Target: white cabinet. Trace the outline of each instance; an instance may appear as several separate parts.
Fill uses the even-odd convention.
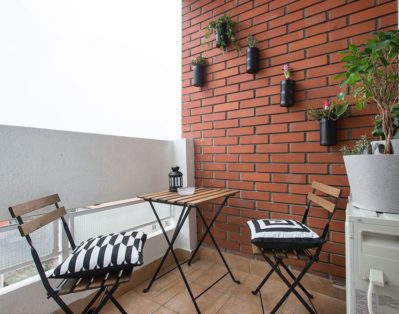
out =
[[[345,226],[346,232],[346,269],[347,303],[347,313],[352,314],[369,314],[367,301],[370,300],[370,305],[373,309],[373,314],[388,314],[399,313],[399,214],[393,214],[379,213],[363,210],[353,207],[349,201],[346,211],[346,222]],[[379,281],[385,286],[380,286]],[[370,285],[370,274],[372,278]],[[368,298],[368,294],[373,296]]]

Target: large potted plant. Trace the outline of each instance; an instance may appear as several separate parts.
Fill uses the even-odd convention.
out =
[[[246,52],[246,72],[249,73],[254,74],[258,72],[259,70],[259,56],[258,41],[255,36],[251,35],[249,35],[247,41],[248,39],[248,46]]]
[[[206,41],[210,46],[210,35],[215,32],[216,43],[216,47],[220,48],[224,52],[226,51],[229,44],[231,43],[234,49],[239,53],[240,47],[238,41],[236,37],[236,28],[239,23],[232,21],[231,16],[227,13],[218,19],[209,23],[205,30],[205,37]]]
[[[332,146],[336,145],[337,141],[336,136],[336,121],[340,118],[347,117],[350,113],[350,109],[349,104],[345,101],[343,93],[338,95],[338,100],[331,102],[325,100],[323,108],[319,109],[311,109],[307,112],[308,114],[308,118],[311,120],[320,122],[320,146]]]
[[[192,59],[193,73],[193,85],[197,87],[201,87],[205,85],[206,69],[206,58],[201,55],[197,56],[197,57]]]
[[[354,206],[375,211],[399,213],[399,195],[397,191],[399,184],[399,155],[391,155],[393,151],[391,142],[394,135],[394,125],[393,110],[398,101],[398,89],[399,77],[397,60],[399,51],[399,34],[397,30],[377,34],[362,45],[350,45],[348,50],[343,53],[347,54],[342,58],[346,71],[337,77],[346,77],[342,84],[348,86],[354,97],[358,108],[363,108],[368,104],[375,104],[381,116],[381,125],[385,140],[385,155],[351,155],[343,156],[351,190],[351,199]]]

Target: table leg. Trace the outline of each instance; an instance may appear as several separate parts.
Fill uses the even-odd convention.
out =
[[[188,262],[188,265],[191,265],[191,263],[194,257],[197,253],[205,238],[208,233],[221,258],[232,279],[235,283],[240,284],[240,280],[236,280],[227,263],[217,244],[217,243],[212,234],[210,230],[212,227],[218,216],[225,205],[227,203],[228,197],[226,197],[221,205],[217,210],[214,216],[209,225],[207,225],[206,221],[199,208],[200,207],[196,207],[199,215],[206,228],[206,230],[197,246],[194,251]]]
[[[181,267],[178,259],[174,251],[173,246],[174,242],[175,242],[180,231],[191,210],[192,206],[188,206],[187,210],[185,205],[184,207],[178,221],[178,224],[172,237],[172,241],[170,241],[168,236],[157,213],[153,204],[151,201],[149,201],[150,205],[157,220],[161,228],[166,241],[167,241],[168,247],[167,251],[164,256],[160,264],[149,285],[143,292],[147,292],[151,287],[157,276],[169,252],[171,252],[175,261],[177,267],[179,271],[187,289],[194,305],[198,313],[200,313],[200,311],[193,294]],[[184,213],[185,209],[187,211]]]

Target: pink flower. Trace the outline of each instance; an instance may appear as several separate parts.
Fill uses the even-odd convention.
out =
[[[330,105],[329,101],[326,100],[324,103],[324,109],[329,109]]]
[[[286,64],[283,66],[283,71],[286,72],[288,72],[290,69],[289,70],[289,66],[290,65]]]

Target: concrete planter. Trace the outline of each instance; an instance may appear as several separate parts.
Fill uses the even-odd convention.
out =
[[[399,214],[399,195],[398,191],[399,183],[399,155],[353,155],[349,156],[344,156],[344,160],[350,186],[352,201],[353,205],[366,210]]]

